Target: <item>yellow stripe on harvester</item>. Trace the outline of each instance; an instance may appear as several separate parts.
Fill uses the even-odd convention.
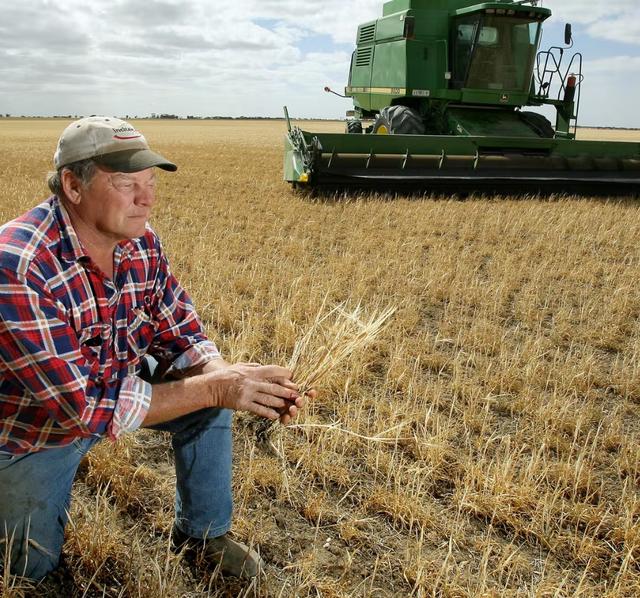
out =
[[[365,87],[346,87],[346,93],[370,93],[374,94],[395,95],[407,95],[407,88],[387,87],[377,87],[373,88]]]

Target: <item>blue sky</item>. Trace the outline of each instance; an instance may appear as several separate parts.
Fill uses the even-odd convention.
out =
[[[382,3],[378,0],[327,0],[312,3],[299,0],[237,0],[232,3],[212,0],[79,0],[3,0],[0,24],[0,112],[15,114],[84,114],[145,115],[162,112],[183,115],[280,116],[285,103],[293,115],[303,117],[340,118],[351,106],[350,102],[322,92],[326,84],[340,92],[346,83],[357,25],[382,15]],[[544,0],[543,5],[555,11],[546,27],[542,46],[562,43],[564,22],[571,21],[574,27],[575,50],[584,53],[581,123],[585,125],[640,127],[640,115],[634,107],[640,102],[640,0]]]

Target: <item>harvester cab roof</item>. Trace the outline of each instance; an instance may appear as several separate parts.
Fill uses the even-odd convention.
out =
[[[532,70],[541,32],[541,22],[549,16],[541,11],[527,11],[482,6],[455,12],[451,37],[452,69],[450,83],[452,89],[472,89],[490,92],[508,90],[529,93]],[[497,97],[499,103],[502,94]]]
[[[411,104],[419,110],[438,101],[485,105],[520,106],[526,105],[531,91],[532,73],[541,34],[541,23],[552,14],[548,9],[526,4],[498,2],[479,3],[466,0],[393,0],[384,4],[382,18],[361,25],[358,29],[356,48],[353,55],[346,94],[354,99],[355,108],[365,116],[397,103]],[[449,131],[430,131],[444,134]]]
[[[286,141],[285,178],[296,186],[339,185],[365,185],[398,187],[407,184],[431,187],[464,185],[476,189],[488,186],[562,190],[585,186],[592,192],[597,185],[637,190],[640,179],[640,144],[575,141],[582,79],[582,57],[578,52],[566,61],[568,47],[555,46],[539,52],[543,24],[552,14],[536,0],[478,2],[474,0],[391,0],[383,4],[382,18],[359,25],[345,93],[354,103],[344,134],[312,134],[290,126]],[[556,117],[554,125],[539,112],[523,109],[530,106],[555,108]],[[565,46],[572,45],[571,28],[565,28]]]

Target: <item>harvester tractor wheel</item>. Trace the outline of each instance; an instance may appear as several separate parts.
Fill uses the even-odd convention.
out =
[[[363,132],[362,122],[359,120],[346,120],[346,132],[349,134],[362,134]]]
[[[373,129],[373,134],[392,134],[415,135],[420,135],[425,133],[425,127],[422,119],[418,112],[406,106],[400,105],[384,107],[380,112],[374,124]]]
[[[549,120],[541,114],[530,111],[520,111],[520,116],[521,120],[535,131],[541,138],[552,138],[555,136],[555,132]]]

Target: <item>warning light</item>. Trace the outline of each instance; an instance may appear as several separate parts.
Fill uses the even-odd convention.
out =
[[[570,74],[566,81],[566,85],[564,97],[564,101],[568,103],[574,101],[576,89],[577,82],[577,78],[575,74]]]

